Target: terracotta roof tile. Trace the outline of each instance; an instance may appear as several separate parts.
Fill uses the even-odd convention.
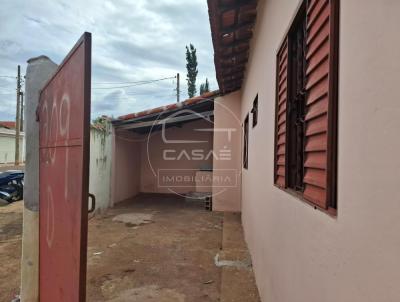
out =
[[[172,110],[197,103],[206,100],[210,98],[213,98],[220,94],[218,90],[216,91],[208,92],[196,97],[190,98],[182,102],[169,104],[167,105],[154,108],[139,112],[135,113],[132,113],[118,117],[119,120],[127,120],[152,114],[167,111]]]
[[[245,75],[246,66],[249,56],[250,42],[252,38],[257,12],[257,6],[258,0],[226,0],[220,1],[212,0],[208,0],[209,15],[214,52],[214,61],[218,83],[221,94],[226,94],[240,89]]]

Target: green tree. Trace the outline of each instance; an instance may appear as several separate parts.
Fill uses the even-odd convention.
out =
[[[208,78],[207,77],[205,83],[201,84],[200,87],[200,95],[204,94],[205,93],[210,91],[209,86]]]
[[[190,46],[186,46],[186,57],[187,65],[186,63],[187,73],[187,78],[188,94],[190,98],[194,97],[197,91],[196,90],[196,80],[198,72],[197,66],[198,66],[197,60],[196,49],[191,43]]]
[[[110,122],[110,118],[104,115],[103,115],[96,118],[92,121],[92,125],[98,129],[99,130],[104,130],[104,132],[107,128],[107,126]]]

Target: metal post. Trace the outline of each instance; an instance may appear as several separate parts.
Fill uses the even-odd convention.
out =
[[[15,137],[15,166],[19,166],[20,156],[19,148],[20,142],[20,106],[21,86],[21,82],[20,65],[18,65],[17,70],[17,87],[16,94],[17,92],[16,108],[16,116]]]
[[[181,74],[177,73],[177,90],[176,88],[177,96],[177,102],[180,102],[180,75]]]
[[[20,114],[20,131],[23,132],[24,127],[23,122],[24,124],[24,94],[25,93],[21,92],[20,109],[21,113]]]

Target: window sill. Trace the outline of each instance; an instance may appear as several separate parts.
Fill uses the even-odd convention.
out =
[[[318,210],[324,213],[333,218],[337,218],[337,209],[329,207],[328,209],[327,209],[320,207],[317,205],[304,198],[302,193],[299,192],[289,188],[283,188],[275,184],[274,185],[275,187],[282,191],[283,191],[305,203],[313,208],[315,209],[313,210]]]

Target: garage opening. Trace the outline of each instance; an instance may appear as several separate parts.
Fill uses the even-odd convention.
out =
[[[112,200],[114,204],[135,196],[140,193],[171,194],[184,198],[189,202],[203,202],[204,207],[211,210],[211,200],[213,180],[213,159],[219,155],[213,151],[214,129],[214,105],[213,98],[198,98],[186,103],[177,103],[170,106],[158,108],[137,114],[124,116],[113,123],[114,134],[113,159],[114,166],[113,171]]]

